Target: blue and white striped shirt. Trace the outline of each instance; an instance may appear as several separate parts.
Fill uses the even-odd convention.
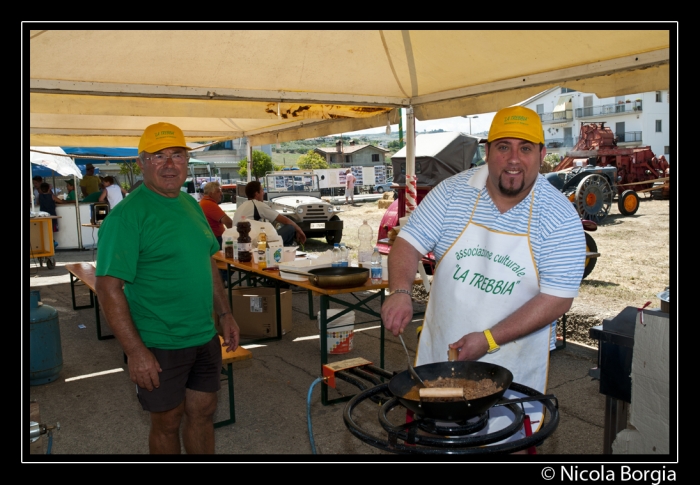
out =
[[[571,202],[540,174],[537,179],[532,192],[520,203],[502,215],[491,199],[485,186],[488,170],[488,164],[455,175],[445,180],[432,189],[420,203],[398,235],[407,241],[422,254],[432,251],[439,263],[445,253],[459,236],[468,222],[478,195],[481,194],[473,221],[495,230],[514,233],[527,233],[532,194],[535,193],[530,232],[530,238],[540,280],[540,292],[563,298],[572,298],[577,296],[584,269],[586,244],[581,221]]]

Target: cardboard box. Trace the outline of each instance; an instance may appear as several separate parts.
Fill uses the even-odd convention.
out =
[[[248,338],[276,337],[276,314],[275,289],[264,287],[245,287],[232,289],[232,312],[241,332],[241,337]],[[291,331],[292,327],[292,289],[280,289],[280,304],[282,320],[282,331],[283,335]],[[215,316],[215,322],[218,332],[221,333],[217,316]]]

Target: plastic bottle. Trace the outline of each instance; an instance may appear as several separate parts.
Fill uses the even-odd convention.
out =
[[[340,258],[340,266],[343,267],[348,267],[349,263],[349,250],[345,244],[345,243],[341,242],[340,245],[340,250],[341,254]]]
[[[252,251],[251,239],[249,235],[251,228],[250,222],[245,219],[244,215],[236,226],[239,236],[237,241],[238,243],[238,260],[241,262],[251,262],[253,254]]]
[[[370,275],[372,284],[382,284],[382,256],[379,252],[378,247],[374,247],[371,257]]]
[[[332,267],[340,267],[341,265],[341,253],[339,245],[339,243],[334,243],[334,246],[332,250]]]
[[[358,231],[359,240],[358,257],[358,267],[370,268],[373,249],[372,239],[373,235],[373,232],[370,226],[368,225],[367,220],[364,220]]]

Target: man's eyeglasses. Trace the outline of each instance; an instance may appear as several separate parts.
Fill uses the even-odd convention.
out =
[[[179,165],[187,163],[190,157],[187,153],[177,152],[169,155],[158,153],[145,158],[146,161],[150,161],[153,165],[159,166],[165,163],[168,158],[172,160],[174,164],[178,164]]]

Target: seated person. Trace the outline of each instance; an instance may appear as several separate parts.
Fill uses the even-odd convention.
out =
[[[246,185],[245,190],[246,196],[248,200],[237,207],[231,226],[235,226],[244,215],[247,220],[253,220],[281,224],[277,231],[283,241],[283,246],[290,246],[294,243],[295,235],[297,240],[302,244],[306,241],[306,236],[303,231],[294,221],[279,213],[263,202],[264,198],[264,190],[259,181],[251,181]]]
[[[68,193],[68,194],[64,202],[74,202],[76,199],[75,184],[73,180],[66,180],[66,186]]]

